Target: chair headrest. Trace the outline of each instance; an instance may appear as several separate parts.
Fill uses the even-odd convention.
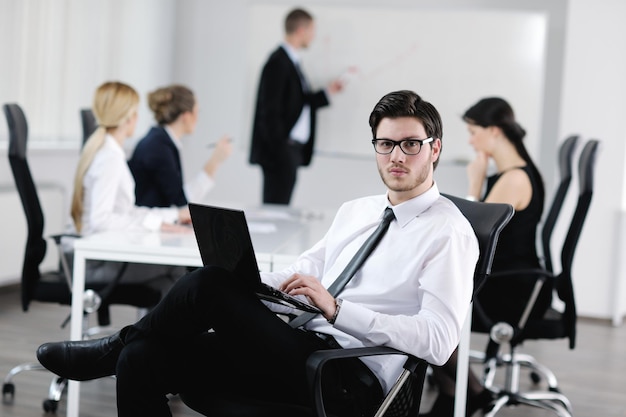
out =
[[[14,103],[4,104],[3,109],[7,120],[9,133],[9,156],[24,159],[26,158],[26,154],[28,131],[27,121],[23,111],[19,105]]]

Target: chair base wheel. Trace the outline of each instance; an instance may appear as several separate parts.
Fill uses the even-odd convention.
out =
[[[531,372],[530,375],[530,377],[532,381],[534,384],[538,384],[541,380],[541,376],[536,372]]]
[[[14,398],[15,391],[15,387],[13,383],[5,383],[4,382],[2,391],[3,395],[3,403],[12,403]]]
[[[43,401],[43,408],[46,413],[56,413],[58,406],[58,401],[47,399]]]

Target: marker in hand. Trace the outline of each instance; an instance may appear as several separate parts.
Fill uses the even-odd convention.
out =
[[[232,139],[229,135],[225,135],[216,142],[211,143],[207,144],[207,148],[215,148],[211,155],[205,164],[204,170],[210,177],[214,177],[214,175],[218,167],[229,157],[232,152]]]
[[[346,85],[351,82],[356,78],[358,74],[358,70],[356,66],[350,66],[338,77],[331,82],[328,87],[328,92],[332,94],[338,93],[343,90]]]
[[[218,146],[225,138],[227,142],[232,143],[233,141],[231,137],[224,138],[224,136],[220,141],[216,142],[212,142],[206,145],[207,148],[214,148]]]
[[[339,79],[344,86],[349,83],[353,81],[358,77],[359,73],[358,67],[354,66],[349,66],[339,77]]]

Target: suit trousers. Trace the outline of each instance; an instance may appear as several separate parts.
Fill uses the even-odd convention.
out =
[[[274,163],[262,166],[264,179],[263,186],[263,204],[276,204],[289,205],[297,179],[297,171],[302,162],[302,153],[304,144],[291,140],[287,143],[283,157]]]
[[[233,395],[254,400],[308,405],[311,401],[305,374],[305,361],[313,351],[331,348],[328,342],[309,332],[292,328],[258,299],[253,289],[223,269],[209,266],[195,270],[182,277],[155,308],[139,321],[122,332],[125,344],[116,367],[118,412],[120,417],[144,415],[157,417],[170,415],[166,394],[203,390],[207,402]]]

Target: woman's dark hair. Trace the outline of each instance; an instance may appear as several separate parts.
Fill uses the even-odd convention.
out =
[[[514,112],[509,103],[503,99],[498,97],[490,97],[482,99],[465,111],[462,119],[467,123],[487,128],[493,126],[500,128],[504,135],[515,147],[518,153],[526,162],[531,169],[542,195],[544,194],[544,189],[542,176],[528,153],[523,142],[526,132],[519,124],[516,120]]]
[[[369,122],[372,132],[373,138],[375,139],[378,126],[383,118],[413,117],[419,120],[423,125],[428,137],[442,140],[443,132],[442,121],[439,113],[432,104],[422,99],[419,95],[412,91],[406,90],[402,90],[389,93],[383,96],[375,106],[369,117]],[[439,157],[433,164],[433,168],[437,167],[439,161]]]
[[[167,125],[175,121],[183,113],[192,111],[196,102],[193,92],[188,88],[182,85],[173,85],[160,88],[148,94],[148,104],[153,113],[156,120],[159,125]]]

